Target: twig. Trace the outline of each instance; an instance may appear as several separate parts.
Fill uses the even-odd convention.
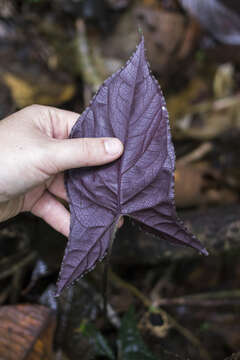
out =
[[[110,323],[117,329],[119,329],[121,325],[121,321],[117,313],[113,307],[112,308],[111,304],[107,303],[106,310],[106,316]],[[100,303],[100,309],[104,310],[103,309],[103,300],[101,296],[99,303]]]
[[[108,251],[105,264],[104,265],[103,280],[102,287],[103,305],[103,313],[105,318],[107,319],[107,313],[108,295],[109,289],[108,284],[108,280],[110,263],[110,259],[112,251],[113,244],[116,236],[117,226],[117,224],[115,224],[114,229],[112,232],[111,239],[110,237],[110,242]]]
[[[27,252],[26,249],[17,252],[12,255],[7,256],[1,259],[0,262],[0,271],[1,273],[1,269],[6,267],[10,267],[12,263],[15,263],[19,261],[19,259],[21,259],[26,255],[28,254],[28,250]]]
[[[86,32],[84,21],[79,18],[76,22],[77,36],[76,43],[77,65],[79,73],[82,75],[84,82],[90,86],[92,91],[96,92],[100,86],[102,82],[101,78],[97,72],[95,67],[94,67],[89,48]]]
[[[172,305],[188,305],[211,306],[218,306],[230,304],[240,304],[240,289],[235,290],[223,291],[208,293],[189,295],[181,297],[168,299],[168,298],[158,300],[158,305],[162,306],[163,305],[167,306]]]
[[[13,304],[17,303],[20,292],[21,287],[22,283],[23,271],[24,270],[23,268],[19,268],[13,275],[11,283],[12,283],[10,297],[10,303]]]
[[[35,252],[31,252],[30,254],[14,265],[9,269],[5,271],[3,271],[0,275],[0,280],[1,280],[8,277],[12,275],[21,268],[32,262],[36,259],[36,254]]]
[[[8,297],[11,289],[11,285],[7,287],[0,295],[0,305],[3,304]]]
[[[127,289],[135,296],[144,304],[144,306],[148,308],[150,312],[159,314],[164,318],[162,319],[167,318],[169,323],[190,342],[195,346],[199,347],[199,353],[202,359],[206,360],[210,360],[211,358],[209,354],[202,344],[199,339],[192,334],[192,332],[187,329],[180,324],[169,314],[164,310],[160,308],[157,308],[152,306],[152,302],[142,293],[134,286],[128,283],[122,279],[117,275],[111,271],[109,271],[110,279],[113,283],[118,285],[119,286]]]
[[[239,105],[240,101],[240,97],[239,93],[234,96],[216,100],[213,104],[213,110],[219,111],[222,110],[233,107],[237,105]]]
[[[161,299],[158,303],[159,305],[168,306],[173,306],[175,305],[180,306],[178,305],[193,306],[212,307],[221,306],[225,306],[240,305],[240,299],[227,299],[217,300],[211,299],[207,300],[193,299]]]
[[[205,113],[209,111],[219,111],[228,109],[238,105],[240,102],[240,95],[238,92],[237,94],[233,96],[215,100],[216,101],[207,101],[196,104],[191,106],[189,110],[189,113]]]
[[[162,277],[156,284],[151,291],[150,296],[150,298],[154,303],[156,299],[157,301],[159,297],[158,295],[161,291],[164,286],[169,283],[169,279],[170,279],[172,274],[176,267],[176,263],[174,261],[167,269],[163,276]]]
[[[189,154],[186,155],[182,157],[176,162],[176,166],[184,166],[188,164],[196,161],[201,159],[202,158],[213,149],[213,144],[210,142],[206,142],[202,144],[198,147],[198,148],[194,150]]]

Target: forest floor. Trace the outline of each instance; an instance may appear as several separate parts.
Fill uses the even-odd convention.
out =
[[[81,113],[105,79],[122,66],[135,50],[142,32],[145,38],[146,55],[153,73],[161,85],[166,100],[176,154],[175,189],[175,200],[179,216],[210,252],[207,258],[190,249],[174,247],[139,230],[137,226],[127,219],[117,235],[110,260],[107,316],[103,316],[103,283],[104,263],[68,289],[58,298],[54,297],[56,281],[67,240],[40,220],[28,214],[23,214],[0,225],[0,359],[48,359],[65,360],[88,359],[149,360],[159,359],[174,360],[209,360],[240,359],[236,353],[240,350],[240,165],[240,45],[223,42],[213,28],[211,33],[186,11],[177,0],[110,0],[102,1],[68,0],[0,0],[0,119],[32,103],[54,106]],[[230,9],[237,17],[240,12],[239,6]]]

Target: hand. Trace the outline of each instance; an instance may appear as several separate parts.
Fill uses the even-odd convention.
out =
[[[67,196],[64,186],[63,171],[70,168],[105,164],[116,159],[122,154],[123,146],[117,138],[96,138],[68,139],[72,127],[78,118],[79,114],[46,106],[32,105],[15,113],[0,122],[0,222],[10,218],[21,212],[28,211],[44,220],[54,228],[66,236],[69,234],[70,220],[70,215],[60,199],[67,200]]]

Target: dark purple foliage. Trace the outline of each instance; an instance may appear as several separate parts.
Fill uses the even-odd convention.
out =
[[[124,144],[124,153],[120,159],[110,164],[98,167],[73,169],[66,172],[66,186],[70,203],[71,217],[71,226],[69,239],[62,265],[58,287],[58,293],[77,278],[93,268],[98,260],[102,259],[107,251],[116,226],[121,216],[129,216],[140,223],[146,230],[174,243],[190,246],[197,249],[204,254],[208,253],[198,240],[186,230],[177,218],[174,203],[174,171],[175,155],[171,138],[167,111],[165,101],[158,83],[151,74],[144,53],[144,43],[143,38],[136,51],[125,67],[106,80],[93,100],[90,107],[86,109],[72,129],[71,138],[88,137],[118,137]]]

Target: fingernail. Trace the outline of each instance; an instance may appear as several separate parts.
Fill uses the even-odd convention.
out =
[[[106,152],[110,155],[113,155],[118,154],[122,152],[122,146],[121,142],[117,139],[108,139],[107,141],[106,139],[104,143]]]

